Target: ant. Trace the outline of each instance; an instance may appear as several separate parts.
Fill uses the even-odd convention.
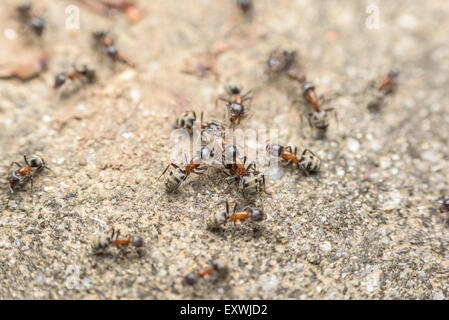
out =
[[[300,157],[297,156],[297,148],[296,146],[293,152],[291,146],[284,147],[278,144],[268,144],[266,147],[267,152],[271,155],[276,157],[280,157],[288,167],[291,163],[293,167],[295,165],[304,170],[307,174],[312,173],[319,171],[321,166],[321,162],[319,158],[311,151],[309,149],[305,149],[302,153]]]
[[[182,284],[186,286],[190,286],[194,285],[198,282],[200,278],[204,278],[206,276],[216,275],[217,279],[224,279],[228,276],[229,272],[229,268],[224,260],[220,259],[221,260],[216,260],[212,262],[210,267],[208,267],[192,272],[188,273],[183,279]]]
[[[119,54],[117,46],[115,44],[114,40],[108,35],[106,31],[101,30],[93,33],[93,36],[96,42],[105,49],[106,54],[111,58],[111,60],[120,62],[131,66],[135,65],[128,60],[128,59],[123,56]]]
[[[144,247],[144,241],[142,237],[136,235],[130,236],[126,238],[120,238],[120,231],[115,232],[114,228],[112,228],[111,236],[103,236],[96,239],[94,241],[92,244],[92,250],[97,251],[102,250],[111,245],[113,245],[118,248],[120,247],[122,248],[131,245],[137,248]]]
[[[74,71],[59,73],[55,76],[55,80],[54,87],[55,89],[61,87],[67,80],[68,79],[70,80],[79,79],[83,77],[89,82],[87,83],[92,83],[94,82],[96,78],[96,74],[95,70],[85,65],[84,65],[80,68],[73,66]]]
[[[237,160],[237,156],[238,152],[236,146],[226,146],[223,155],[223,164],[225,168],[229,171],[229,176],[226,180],[233,179],[239,181],[244,176],[248,175],[251,169],[255,167],[255,161],[251,162],[245,169],[245,166],[247,159],[245,155],[243,159],[243,163],[239,163]],[[232,163],[226,163],[230,153],[232,153]]]
[[[17,7],[17,10],[21,19],[27,23],[39,37],[41,36],[44,30],[45,26],[45,21],[41,18],[36,15],[32,10],[32,5],[29,3],[25,3],[27,4],[22,4]]]
[[[225,212],[220,211],[213,214],[208,217],[206,224],[208,229],[211,230],[216,229],[222,225],[227,223],[229,221],[233,221],[235,226],[237,221],[243,221],[250,220],[253,222],[259,222],[263,221],[266,217],[263,211],[263,209],[247,206],[238,211],[237,210],[237,202],[234,206],[233,213],[229,215],[229,204],[227,200],[225,203],[226,208]]]
[[[397,79],[399,75],[398,71],[392,68],[388,73],[386,77],[381,81],[376,88],[373,83],[371,83],[369,89],[373,97],[372,98],[367,105],[367,108],[372,111],[378,111],[386,95],[393,93],[397,87]]]
[[[25,154],[24,157],[24,164],[17,162],[12,162],[9,168],[9,170],[15,165],[20,168],[10,173],[7,178],[8,183],[11,194],[8,200],[6,205],[8,205],[11,198],[17,185],[27,182],[29,179],[31,182],[31,190],[33,190],[33,180],[35,175],[39,172],[45,169],[51,170],[46,164],[44,159],[39,156],[32,157],[29,162]]]
[[[278,48],[269,53],[269,57],[267,61],[267,65],[268,71],[270,75],[277,75],[289,69],[291,65],[295,62],[296,58],[296,51],[289,51]]]
[[[391,69],[388,73],[387,75],[378,86],[377,89],[385,94],[393,93],[396,88],[397,83],[396,80],[399,75],[398,71],[394,69]]]
[[[230,86],[225,88],[230,98],[231,99],[222,98],[224,97],[219,97],[217,100],[225,101],[227,107],[230,112],[230,117],[231,127],[233,131],[243,118],[247,117],[248,114],[246,113],[245,108],[243,104],[245,101],[252,100],[252,92],[251,90],[246,93],[242,95],[242,89],[237,86]]]
[[[174,170],[170,171],[169,175],[165,183],[165,185],[167,192],[172,193],[176,191],[179,187],[183,181],[185,181],[190,174],[193,173],[201,175],[205,173],[201,171],[207,170],[207,167],[201,167],[201,161],[204,155],[208,153],[210,157],[214,157],[214,151],[204,146],[201,150],[201,156],[196,156],[192,158],[190,162],[186,165],[184,169],[181,168],[174,163],[170,163],[155,182],[157,182],[166,172],[170,167],[170,166],[174,168]],[[187,164],[187,157],[186,162]]]
[[[246,14],[251,11],[253,7],[253,3],[252,0],[237,0],[237,4],[242,12],[245,14]]]
[[[315,85],[310,82],[305,82],[303,85],[303,96],[308,103],[312,106],[313,112],[307,113],[309,125],[316,130],[317,136],[319,138],[325,137],[327,129],[329,125],[328,113],[333,111],[336,118],[336,114],[333,108],[321,109],[317,96],[315,92]]]

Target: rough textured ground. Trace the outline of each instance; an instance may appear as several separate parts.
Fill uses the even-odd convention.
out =
[[[449,233],[437,201],[448,194],[449,168],[448,164],[449,112],[447,90],[449,83],[449,3],[445,1],[379,1],[380,30],[367,30],[365,1],[278,1],[258,0],[252,21],[244,21],[230,1],[141,1],[147,18],[132,26],[120,15],[105,19],[81,7],[81,31],[68,31],[64,28],[66,1],[39,0],[38,8],[49,24],[41,42],[24,32],[13,17],[14,0],[0,3],[0,58],[4,61],[42,47],[50,54],[49,70],[33,81],[0,80],[0,163],[5,176],[11,160],[20,161],[23,154],[42,153],[57,176],[45,172],[36,181],[31,195],[29,185],[19,190],[6,209],[7,183],[0,190],[0,298],[89,299],[263,298],[274,299],[448,299]],[[163,192],[163,183],[150,185],[169,162],[171,126],[180,110],[205,111],[207,117],[222,118],[223,108],[215,108],[214,99],[224,93],[223,86],[234,82],[255,90],[250,118],[242,122],[242,128],[281,128],[283,143],[314,149],[323,160],[322,173],[315,179],[284,169],[280,179],[267,180],[272,195],[257,198],[269,217],[259,228],[249,224],[229,226],[214,234],[203,229],[204,218],[226,199],[233,203],[243,199],[235,187],[228,192],[205,177],[192,177],[173,196]],[[300,123],[301,105],[290,106],[300,93],[299,86],[283,77],[276,81],[267,81],[263,66],[269,51],[279,46],[297,50],[303,70],[316,83],[318,93],[326,95],[341,94],[330,103],[338,110],[339,123],[332,122],[328,140],[314,141]],[[127,233],[141,234],[148,242],[142,257],[131,251],[96,257],[90,253],[91,237],[105,233],[113,226]],[[381,79],[392,65],[401,71],[399,89],[378,114],[367,112],[364,89],[369,81]],[[202,281],[194,288],[181,287],[181,276],[206,264],[215,253],[226,256],[232,271],[227,282]],[[201,78],[181,73],[187,62],[206,49],[217,47],[235,40],[240,45],[218,57],[219,81],[211,75]],[[112,64],[93,49],[90,32],[101,27],[113,31],[121,51],[138,64],[135,69]],[[67,84],[60,92],[52,89],[54,74],[69,68],[74,61],[89,63],[97,68],[99,82],[76,91],[77,84]],[[3,32],[10,27],[18,32],[17,40],[8,40]],[[223,177],[217,168],[209,173],[217,183]],[[370,178],[362,181],[367,169],[371,168]]]

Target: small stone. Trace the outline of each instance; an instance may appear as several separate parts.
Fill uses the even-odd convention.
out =
[[[350,151],[354,153],[358,152],[360,148],[360,144],[356,139],[350,138],[349,138],[347,142],[347,146]]]

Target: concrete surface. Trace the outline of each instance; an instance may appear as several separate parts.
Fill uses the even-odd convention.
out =
[[[0,299],[321,299],[448,299],[449,235],[438,201],[448,194],[449,168],[448,164],[449,112],[447,89],[449,84],[449,3],[445,1],[378,1],[380,29],[366,28],[368,1],[256,1],[253,19],[244,19],[231,1],[140,1],[146,16],[142,21],[131,25],[120,13],[108,18],[97,15],[75,1],[39,1],[35,8],[47,19],[48,27],[40,41],[14,19],[14,0],[0,3],[0,60],[4,62],[41,48],[49,53],[49,70],[30,81],[0,80],[0,161],[5,178],[10,161],[21,161],[23,154],[42,154],[56,174],[44,173],[36,179],[32,195],[28,185],[17,191],[6,209],[7,183],[0,190]],[[174,195],[166,195],[162,183],[151,185],[169,162],[170,151],[169,136],[177,114],[183,110],[204,111],[208,117],[222,118],[223,108],[215,108],[214,100],[224,93],[223,85],[236,83],[255,91],[249,118],[242,121],[242,128],[281,128],[281,143],[312,148],[323,160],[322,172],[316,177],[307,177],[290,170],[282,170],[280,179],[267,179],[271,196],[261,195],[256,202],[263,205],[269,218],[257,228],[250,224],[228,225],[222,231],[211,233],[203,228],[206,215],[221,209],[223,200],[243,201],[235,185],[227,192],[220,182],[224,175],[216,168],[208,173],[216,185],[204,176],[192,176]],[[327,140],[313,140],[300,122],[301,104],[290,105],[300,94],[300,86],[284,77],[269,82],[263,68],[269,52],[279,46],[297,51],[300,66],[322,95],[339,95],[329,103],[338,111],[338,124],[333,120]],[[112,226],[127,234],[140,234],[148,243],[140,256],[135,250],[93,256],[90,247],[92,237],[107,233]],[[399,88],[378,113],[367,112],[365,89],[370,80],[379,81],[393,65],[401,71]],[[231,271],[228,279],[219,283],[206,278],[191,289],[181,286],[182,276],[207,264],[216,253],[227,257]],[[112,31],[122,52],[136,63],[136,69],[113,64],[92,48],[91,32],[100,28]],[[90,64],[97,69],[99,81],[90,87],[68,82],[59,92],[52,89],[54,74],[69,69],[73,62]],[[181,72],[201,62],[201,52],[210,49],[231,48],[217,57],[218,79],[208,73],[202,78]],[[67,5],[78,4],[81,11],[81,30],[65,30]],[[17,39],[7,39],[8,29],[16,30]]]

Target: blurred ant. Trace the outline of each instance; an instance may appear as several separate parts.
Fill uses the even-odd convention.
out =
[[[8,199],[6,206],[8,206],[10,200],[12,196],[17,185],[27,182],[29,179],[31,182],[31,191],[33,191],[33,184],[34,176],[39,172],[45,169],[51,170],[46,164],[44,159],[39,156],[32,157],[29,162],[26,155],[24,156],[24,164],[17,162],[12,162],[9,168],[9,170],[15,165],[19,168],[14,171],[10,172],[7,178],[11,195]]]
[[[378,86],[376,86],[372,82],[368,88],[372,96],[371,99],[367,104],[367,108],[372,111],[378,111],[383,102],[384,98],[395,91],[397,87],[397,80],[399,73],[396,69],[391,69],[385,78],[380,82]]]
[[[165,185],[167,192],[172,193],[178,189],[182,182],[186,180],[188,176],[192,173],[199,175],[204,174],[203,170],[207,170],[207,166],[201,167],[201,162],[202,158],[205,154],[209,154],[210,158],[214,156],[214,151],[204,146],[201,150],[201,155],[193,157],[191,161],[186,165],[184,169],[181,168],[174,163],[170,163],[154,183],[158,181],[167,171],[171,166],[175,169],[170,171],[166,181]],[[187,157],[186,162],[187,164]]]
[[[397,86],[397,77],[399,76],[399,72],[395,69],[391,69],[388,73],[387,75],[378,86],[377,89],[385,94],[388,94],[394,92]]]
[[[188,273],[183,279],[182,284],[186,286],[191,286],[196,284],[199,280],[201,278],[208,276],[216,275],[217,280],[224,279],[228,276],[229,272],[229,268],[226,263],[223,259],[219,259],[212,262],[210,267],[208,267],[192,272]]]
[[[289,51],[278,48],[269,53],[269,57],[267,61],[267,66],[270,77],[272,75],[277,75],[289,69],[291,65],[295,62],[296,58],[296,51]]]
[[[253,8],[253,4],[252,0],[237,0],[237,4],[242,12],[245,14],[246,14],[252,10]]]
[[[336,113],[334,108],[321,109],[317,96],[315,92],[315,87],[313,83],[309,82],[305,82],[303,85],[303,96],[305,99],[311,106],[314,111],[307,113],[309,125],[312,128],[316,130],[316,134],[317,138],[323,138],[326,134],[329,124],[328,113],[333,112],[336,119]]]
[[[93,33],[93,36],[95,40],[100,46],[104,48],[106,53],[111,60],[120,62],[126,64],[130,66],[134,66],[134,64],[128,60],[128,59],[123,56],[119,54],[117,46],[115,44],[114,40],[108,35],[106,31],[101,30]]]
[[[84,65],[80,68],[73,66],[74,71],[59,73],[55,76],[55,80],[54,87],[55,89],[60,87],[65,83],[67,79],[71,80],[84,78],[85,79],[86,79],[88,83],[92,83],[94,82],[96,78],[96,74],[95,70],[85,65]]]
[[[290,68],[287,72],[288,77],[292,80],[302,83],[306,81],[306,75],[300,69],[296,68]]]
[[[112,234],[109,236],[102,236],[94,240],[92,244],[92,249],[95,251],[99,251],[104,249],[112,245],[118,248],[122,248],[131,245],[137,248],[144,247],[144,241],[142,237],[136,235],[130,236],[126,238],[120,238],[120,231],[115,232],[114,228],[112,228]]]
[[[20,18],[24,21],[30,26],[37,36],[41,36],[44,30],[45,26],[45,21],[41,18],[36,15],[32,10],[32,6],[30,3],[26,3],[18,6],[17,8]]]
[[[278,144],[268,144],[266,147],[267,152],[271,155],[276,157],[280,157],[286,166],[292,164],[297,166],[306,172],[307,174],[312,173],[319,171],[321,166],[321,162],[319,158],[311,151],[309,149],[305,149],[302,153],[300,157],[297,156],[297,146],[292,152],[292,146],[284,147]]]

